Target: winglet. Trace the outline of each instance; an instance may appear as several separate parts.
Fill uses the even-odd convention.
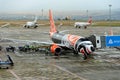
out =
[[[52,12],[53,11],[49,10],[49,14],[50,24],[50,33],[54,33],[57,32],[54,22],[52,14]]]

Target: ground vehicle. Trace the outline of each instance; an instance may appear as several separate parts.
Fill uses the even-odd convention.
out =
[[[14,65],[13,61],[9,55],[7,55],[7,59],[8,58],[6,61],[2,61],[1,59],[0,64],[0,68],[3,68],[1,69],[6,68],[7,69],[13,66],[14,66]]]

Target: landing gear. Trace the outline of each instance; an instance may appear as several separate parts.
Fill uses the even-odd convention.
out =
[[[87,59],[87,55],[88,54],[84,53],[83,58],[85,61]]]
[[[38,26],[37,25],[33,28],[37,28]]]
[[[29,28],[29,26],[25,25],[24,28]]]
[[[28,25],[27,28],[30,28]]]
[[[81,28],[82,27],[78,25],[74,26],[77,28]]]
[[[78,52],[77,51],[73,51],[74,55],[78,55]]]
[[[84,29],[87,29],[87,26],[85,26]]]
[[[56,56],[55,59],[59,59],[60,57],[60,53],[55,53],[54,55]]]
[[[24,28],[28,27],[26,26],[25,24]]]

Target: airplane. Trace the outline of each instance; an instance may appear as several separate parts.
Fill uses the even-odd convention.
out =
[[[74,26],[77,28],[85,27],[83,28],[86,29],[88,25],[89,27],[92,23],[92,17],[90,17],[88,21],[89,22],[75,22]]]
[[[50,51],[55,55],[59,55],[60,54],[62,50],[70,50],[75,54],[82,53],[84,57],[82,58],[87,59],[88,58],[88,54],[89,56],[93,51],[94,53],[95,49],[91,41],[90,41],[86,38],[76,35],[66,34],[61,33],[58,31],[57,30],[55,25],[54,22],[52,14],[52,12],[53,11],[49,10],[49,14],[50,24],[50,32],[49,32],[51,40],[53,41],[53,43],[50,48]]]
[[[26,28],[33,28],[31,27],[36,28],[38,27],[37,21],[37,17],[35,17],[35,20],[31,22],[25,22],[27,23],[23,26]]]
[[[57,30],[55,25],[54,22],[52,14],[52,12],[53,11],[49,10],[49,14],[50,26],[50,30],[49,34],[52,41],[53,42],[42,42],[38,41],[24,40],[8,39],[5,40],[9,40],[15,42],[20,42],[18,41],[23,42],[35,43],[46,44],[50,46],[50,51],[53,55],[58,56],[63,52],[61,51],[65,51],[68,50],[75,54],[75,55],[79,55],[77,54],[82,53],[84,59],[87,59],[90,54],[95,51],[95,49],[91,41],[89,40],[88,39],[88,38],[76,35],[69,34],[65,34]]]

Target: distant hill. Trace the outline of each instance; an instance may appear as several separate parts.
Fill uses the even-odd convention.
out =
[[[88,20],[88,16],[92,16],[93,20],[108,20],[109,18],[109,11],[102,10],[98,11],[99,10],[95,11],[89,11],[88,13],[85,11],[70,11],[58,12],[54,12],[54,18],[57,19],[62,19],[66,17],[67,16],[71,17],[71,19],[78,20]],[[35,15],[31,14],[11,14],[13,13],[9,14],[5,13],[6,14],[0,13],[0,19],[3,20],[34,20]],[[111,19],[114,20],[120,20],[120,9],[116,9],[118,10],[112,10],[111,13]],[[49,12],[45,12],[44,16],[38,15],[37,14],[39,20],[40,19],[45,19],[46,20],[47,19],[48,21],[48,17],[47,13]]]

